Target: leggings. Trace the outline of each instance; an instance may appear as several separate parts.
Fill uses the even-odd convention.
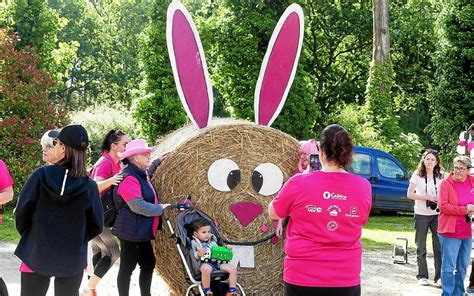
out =
[[[120,253],[119,246],[114,235],[112,233],[110,228],[104,228],[103,232],[94,238],[91,242],[93,253],[94,254],[93,259],[94,273],[97,277],[102,278],[111,267],[114,263],[119,257]]]
[[[151,285],[153,272],[155,265],[155,259],[152,247],[151,241],[139,242],[133,242],[121,239],[120,240],[120,245],[121,249],[120,254],[120,264],[117,281],[119,296],[128,296],[131,276],[137,264],[140,266],[139,285],[142,296],[151,296]]]
[[[42,275],[36,273],[22,272],[21,275],[21,296],[45,296],[48,290],[50,282],[50,277]],[[77,296],[82,279],[83,275],[83,270],[77,274],[69,277],[55,277],[54,286],[56,296]]]
[[[342,295],[347,296],[361,296],[361,289],[360,285],[349,287],[309,287],[293,285],[285,282],[285,296],[338,296]]]

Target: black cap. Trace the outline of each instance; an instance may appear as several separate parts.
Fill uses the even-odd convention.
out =
[[[89,142],[88,134],[86,130],[83,126],[79,125],[70,125],[63,128],[59,133],[57,137],[61,142],[68,146],[77,150],[83,151],[87,149]]]

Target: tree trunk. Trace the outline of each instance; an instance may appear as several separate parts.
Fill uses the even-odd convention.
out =
[[[382,62],[382,64],[389,59],[390,42],[389,25],[389,7],[388,0],[373,0],[373,50],[372,61]]]

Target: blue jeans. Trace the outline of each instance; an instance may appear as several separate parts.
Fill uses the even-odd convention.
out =
[[[441,246],[442,260],[441,270],[442,286],[442,296],[460,296],[464,295],[464,280],[466,273],[466,271],[470,261],[470,254],[472,243],[472,238],[462,239],[448,238],[443,236],[442,234],[439,234],[439,238]]]

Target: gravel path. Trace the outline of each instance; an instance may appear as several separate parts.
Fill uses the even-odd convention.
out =
[[[415,278],[416,274],[416,258],[414,254],[409,254],[409,263],[404,265],[392,263],[391,251],[368,251],[363,253],[362,284],[362,295],[375,296],[383,295],[386,296],[422,296],[440,295],[441,290],[434,286],[422,286],[418,285]],[[18,269],[20,262],[13,254],[15,248],[14,244],[0,242],[0,274],[4,279],[12,296],[19,295],[20,289],[20,273]],[[101,296],[108,296],[117,295],[116,279],[118,270],[118,263],[116,263],[106,275],[99,285],[98,290]],[[170,294],[167,286],[159,276],[155,272],[152,284],[152,295],[166,296]],[[139,295],[138,278],[138,267],[133,274],[130,288],[131,292],[130,295]],[[433,264],[433,257],[429,254],[428,259],[428,263],[430,275],[434,275]],[[54,295],[53,290],[51,286],[47,295]],[[83,282],[85,285],[85,276]]]

